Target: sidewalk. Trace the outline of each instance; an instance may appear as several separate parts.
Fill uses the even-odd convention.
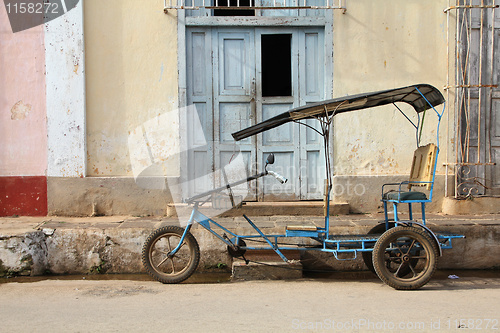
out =
[[[174,217],[145,217],[123,216],[77,217],[52,216],[36,217],[22,217],[0,217],[0,238],[12,236],[47,228],[58,229],[86,229],[93,228],[102,229],[119,228],[123,229],[132,228],[154,229],[164,225],[179,225],[178,219]],[[500,225],[500,214],[474,215],[453,215],[427,214],[427,223],[429,227],[438,226],[475,225]],[[288,225],[303,225],[312,224],[321,225],[325,222],[322,216],[295,216],[277,215],[275,216],[265,216],[249,217],[260,227],[265,228],[274,227],[278,228]],[[381,212],[374,214],[356,214],[332,216],[330,220],[331,227],[340,226],[362,227],[374,225],[385,218]],[[215,220],[229,227],[250,227],[243,217],[223,217]]]
[[[176,218],[117,216],[91,217],[70,217],[49,216],[45,217],[10,217],[0,218],[0,277],[10,274],[39,275],[48,273],[57,274],[117,273],[139,273],[144,271],[141,262],[142,244],[152,230],[164,225],[181,225]],[[478,269],[500,268],[500,215],[449,216],[428,214],[427,219],[428,226],[434,231],[447,231],[466,235],[466,240],[455,240],[451,250],[445,250],[438,267],[443,268]],[[195,226],[192,231],[200,246],[201,254],[199,270],[208,270],[221,264],[231,267],[232,259],[227,253],[225,245],[208,232],[199,226]],[[338,234],[363,234],[384,218],[382,213],[331,216],[331,232]],[[283,233],[287,225],[312,225],[323,226],[324,220],[319,216],[260,216],[252,219],[259,228],[266,228],[265,232],[276,233]],[[340,263],[325,253],[305,254],[300,257],[305,257],[310,265],[328,266],[340,270],[364,270],[364,263],[359,259]],[[215,219],[229,229],[242,233],[256,233],[241,216]]]

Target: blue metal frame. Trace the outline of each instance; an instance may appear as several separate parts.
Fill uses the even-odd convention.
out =
[[[421,212],[423,225],[426,225],[425,207],[425,203],[432,202],[433,191],[437,166],[438,156],[439,158],[440,146],[439,137],[441,120],[446,108],[446,103],[443,103],[443,109],[440,114],[435,108],[427,99],[424,94],[422,94],[418,87],[414,87],[427,103],[434,111],[438,118],[436,141],[437,149],[434,164],[432,180],[431,182],[412,182],[413,183],[431,184],[431,186],[428,199],[424,200],[403,200],[400,198],[402,190],[401,189],[402,185],[406,185],[410,183],[409,181],[406,181],[398,183],[390,183],[382,185],[382,199],[384,207],[384,212],[386,224],[388,225],[388,215],[387,202],[393,202],[394,218],[394,222],[399,222],[398,204],[403,203],[407,203],[409,208],[409,220],[413,221],[413,216],[412,203],[421,203]],[[398,199],[383,199],[385,186],[393,186],[395,185],[399,185],[398,192]],[[420,118],[417,126],[398,108],[403,115],[411,122],[416,129],[417,133],[417,146],[418,144],[418,132],[420,124]],[[429,229],[428,232],[432,233]]]
[[[178,247],[171,252],[173,256],[180,247],[186,234],[194,223],[197,223],[223,242],[228,246],[232,247],[236,244],[239,244],[239,240],[264,240],[269,246],[239,246],[243,250],[274,250],[281,258],[285,263],[290,260],[281,252],[285,250],[319,251],[332,253],[337,260],[352,260],[357,258],[359,252],[372,252],[375,244],[380,236],[379,234],[369,235],[329,235],[326,228],[319,228],[315,231],[299,230],[286,230],[286,234],[266,234],[261,231],[250,218],[244,215],[244,217],[251,226],[256,230],[258,234],[246,235],[240,235],[233,232],[212,219],[206,216],[198,210],[198,204],[196,203],[193,208],[189,221]],[[319,243],[317,247],[286,246],[280,246],[278,238],[311,238]],[[445,249],[452,248],[452,239],[464,237],[460,235],[450,234],[435,234],[435,239],[440,248]],[[338,254],[345,254],[349,253],[354,256],[346,259],[339,258]],[[213,228],[215,226],[224,232],[223,236]],[[405,222],[400,222],[400,224],[409,225]],[[328,224],[329,218],[324,218]],[[419,224],[414,222],[410,221],[410,224]]]
[[[257,233],[253,235],[240,235],[231,231],[199,211],[199,203],[195,200],[202,195],[193,198],[194,206],[186,228],[179,244],[169,255],[173,256],[182,245],[184,239],[194,223],[198,223],[204,228],[227,245],[234,248],[242,240],[261,240],[268,246],[237,246],[243,250],[274,250],[284,262],[289,261],[282,251],[287,250],[309,250],[333,253],[336,259],[341,260],[356,259],[359,252],[371,252],[380,235],[376,234],[364,235],[330,235],[330,196],[332,188],[331,180],[328,176],[328,183],[326,199],[327,205],[324,228],[319,227],[315,231],[307,230],[286,230],[285,234],[271,234],[267,235],[260,230],[251,219],[244,215],[242,215]],[[440,114],[416,86],[415,88],[436,113],[438,117],[437,134],[437,150],[429,198],[425,200],[399,200],[383,200],[386,231],[392,222],[398,225],[417,226],[429,233],[436,243],[441,255],[441,249],[447,249],[452,248],[452,239],[461,238],[465,236],[452,234],[434,234],[425,224],[425,203],[432,201],[432,195],[439,152],[439,130],[441,119],[446,109],[443,105],[443,110]],[[318,242],[318,246],[314,247],[292,246],[280,246],[278,238],[309,238]],[[410,220],[404,221],[399,220],[397,209],[398,203],[408,203]],[[411,207],[412,203],[421,203],[423,224],[413,221],[413,212]],[[328,126],[332,123],[326,112],[327,121],[323,123],[323,134],[327,145]],[[387,202],[392,202],[394,207],[394,221],[388,219]],[[418,130],[420,125],[420,115],[417,126],[398,108],[417,130],[417,146],[419,141]],[[352,258],[340,259],[338,254],[353,254]],[[401,186],[409,182],[404,182],[384,185],[398,185],[401,193]],[[266,172],[247,179],[252,180],[267,174]],[[223,232],[222,236],[214,227],[218,228]]]

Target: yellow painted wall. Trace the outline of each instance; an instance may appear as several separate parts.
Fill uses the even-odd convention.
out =
[[[347,12],[343,15],[339,10],[334,13],[334,97],[400,87],[420,83],[429,83],[440,89],[443,94],[446,83],[447,64],[446,15],[443,11],[447,6],[447,0],[386,0],[382,1],[364,0],[347,0]],[[409,172],[413,151],[416,147],[415,130],[392,105],[338,116],[335,120],[334,145],[335,175],[366,175],[405,174]],[[423,142],[435,142],[435,117],[429,110],[425,123]],[[446,117],[442,123],[442,135],[446,133]],[[410,106],[402,105],[403,110],[413,110]],[[444,160],[445,154],[441,153],[439,166]],[[447,144],[443,135],[442,146],[446,149]],[[443,172],[443,168],[439,167],[437,172]]]
[[[86,72],[87,158],[87,176],[133,176],[129,144],[129,135],[144,124],[153,122],[157,119],[170,119],[163,123],[160,129],[165,140],[154,143],[177,148],[179,144],[178,118],[172,110],[176,110],[178,101],[177,36],[177,22],[175,10],[164,15],[162,2],[157,0],[84,0],[84,12]],[[174,157],[163,166],[169,176],[177,176],[179,172],[179,164]]]
[[[141,125],[152,121],[156,117],[168,114],[163,141],[157,139],[156,144],[179,147],[179,124],[169,112],[177,109],[178,83],[177,52],[177,28],[176,11],[170,11],[168,15],[163,14],[162,3],[157,0],[86,0],[84,9],[86,54],[87,147],[88,155],[87,175],[92,176],[133,176],[128,137]],[[346,14],[334,10],[334,62],[333,97],[399,87],[417,83],[429,83],[441,89],[446,85],[446,15],[442,12],[447,5],[447,0],[348,0]],[[334,144],[335,170],[336,175],[408,174],[415,143],[415,131],[393,106],[337,116],[335,120]],[[163,166],[169,176],[178,176],[180,163],[172,158]],[[433,141],[435,124],[429,115],[426,119],[426,130],[423,142]],[[441,125],[445,134],[446,118]],[[440,162],[444,161],[443,153]]]

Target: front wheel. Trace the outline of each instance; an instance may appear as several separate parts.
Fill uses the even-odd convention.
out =
[[[420,288],[430,280],[436,268],[437,263],[438,251],[437,247],[434,241],[424,230],[413,227],[404,227],[400,226],[388,230],[378,239],[373,250],[373,265],[376,272],[380,279],[388,285],[399,290],[412,290]]]
[[[185,229],[175,226],[167,226],[155,230],[147,239],[143,247],[142,254],[142,258],[143,264],[147,272],[155,279],[163,283],[179,283],[185,280],[191,276],[197,268],[200,257],[200,253],[198,243],[192,234],[188,231],[178,251],[173,256],[171,253],[180,243]]]

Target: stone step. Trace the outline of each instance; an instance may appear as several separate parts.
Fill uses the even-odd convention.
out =
[[[232,269],[232,275],[231,277],[232,281],[266,280],[285,280],[302,278],[302,264],[298,261],[294,261],[290,263],[286,263],[282,261],[268,262],[264,265],[251,262],[247,264],[241,261],[233,262]]]
[[[202,211],[205,215],[210,216],[230,217],[246,215],[249,216],[274,216],[278,215],[299,216],[323,216],[323,201],[293,201],[291,202],[246,202],[240,207],[228,209],[218,209],[212,208],[211,203],[207,203],[203,206]],[[169,204],[167,210],[167,217],[184,216],[189,216],[192,206],[187,204]],[[349,214],[349,203],[330,203],[330,215],[344,215]]]
[[[232,267],[232,274],[231,278],[233,281],[266,280],[277,280],[296,279],[302,277],[302,265],[300,261],[300,254],[299,250],[285,250],[281,251],[283,254],[290,262],[284,262],[278,254],[273,250],[247,250],[244,258],[250,261],[247,265],[243,260],[234,259]]]

